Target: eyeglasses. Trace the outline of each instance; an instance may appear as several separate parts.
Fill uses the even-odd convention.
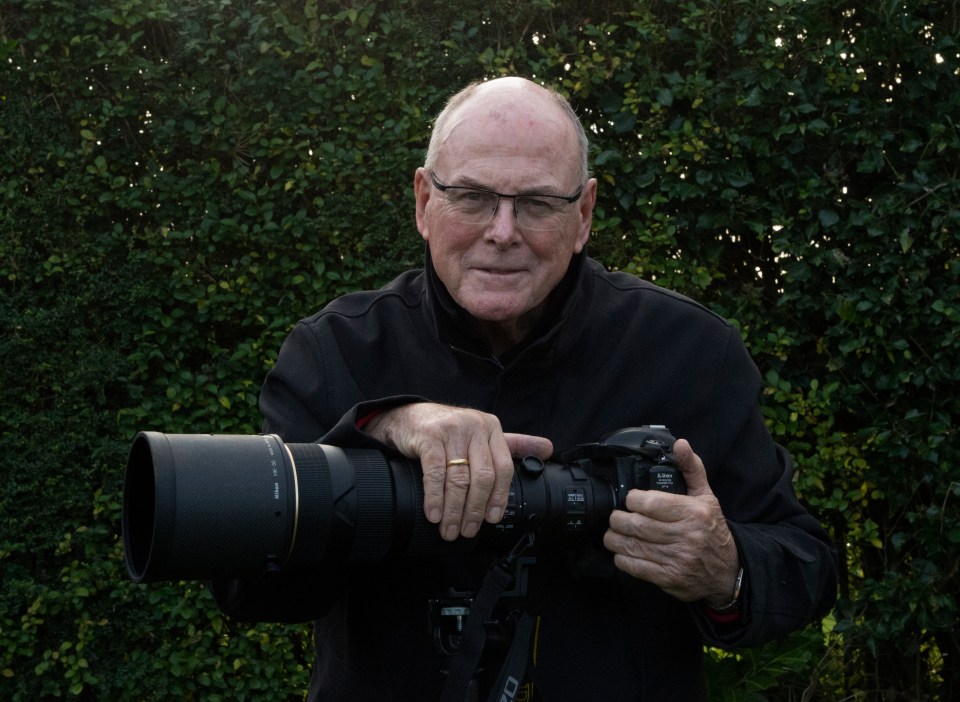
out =
[[[580,198],[584,189],[582,185],[573,196],[565,196],[534,194],[506,194],[484,189],[447,185],[443,183],[431,171],[431,179],[434,186],[445,195],[450,207],[462,223],[472,225],[485,225],[492,220],[498,209],[501,198],[508,198],[513,200],[514,215],[519,226],[529,230],[544,231],[556,230],[562,228],[564,216],[570,205]]]

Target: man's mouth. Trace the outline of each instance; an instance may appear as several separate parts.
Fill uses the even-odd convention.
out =
[[[490,275],[497,276],[508,276],[523,273],[525,269],[515,268],[492,268],[478,267],[474,270]]]

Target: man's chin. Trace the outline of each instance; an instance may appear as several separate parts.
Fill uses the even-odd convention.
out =
[[[464,305],[464,307],[473,317],[482,322],[498,324],[510,324],[529,313],[529,308],[525,305],[512,301],[504,301],[498,302],[487,299],[481,303]]]

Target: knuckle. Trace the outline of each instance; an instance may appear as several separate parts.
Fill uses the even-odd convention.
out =
[[[634,538],[625,539],[623,552],[627,555],[634,558],[639,558],[643,556],[646,550],[642,542]]]
[[[481,489],[489,492],[496,482],[497,475],[491,466],[479,466],[474,468],[470,477],[472,484]]]
[[[471,486],[471,479],[470,475],[467,471],[460,469],[451,469],[446,472],[445,480],[445,484],[448,489],[452,489],[456,491],[466,491]]]
[[[442,485],[446,478],[446,471],[445,466],[439,465],[434,465],[429,467],[425,466],[423,468],[423,476],[425,484]]]

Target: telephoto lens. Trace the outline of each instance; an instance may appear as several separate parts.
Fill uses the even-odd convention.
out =
[[[266,571],[326,568],[407,556],[430,556],[483,547],[504,554],[526,531],[537,530],[540,543],[560,549],[589,540],[599,544],[612,510],[622,506],[627,492],[633,488],[685,493],[682,476],[672,459],[673,438],[664,427],[640,427],[616,431],[599,443],[583,445],[561,455],[559,464],[532,458],[517,460],[509,502],[501,522],[483,527],[478,538],[446,543],[423,513],[422,471],[418,461],[389,458],[377,450],[340,448],[322,444],[286,444],[277,435],[238,435],[138,433],[131,448],[125,473],[122,522],[126,567],[134,582],[248,577]]]

